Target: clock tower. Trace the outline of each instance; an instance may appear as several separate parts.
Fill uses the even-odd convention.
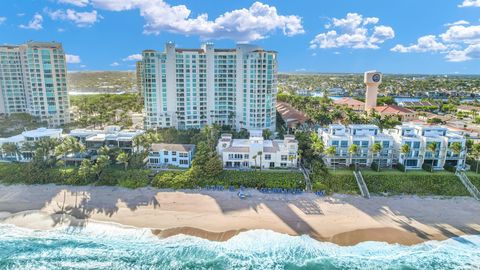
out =
[[[378,87],[381,83],[382,79],[382,73],[375,71],[368,71],[364,73],[364,82],[367,86],[366,90],[365,101],[365,111],[370,112],[373,108],[377,106],[377,101]]]

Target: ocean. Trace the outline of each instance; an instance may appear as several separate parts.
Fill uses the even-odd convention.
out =
[[[342,247],[331,243],[319,242],[307,236],[291,236],[264,230],[247,231],[236,236],[225,242],[214,242],[191,236],[179,235],[164,239],[160,239],[151,234],[151,230],[124,227],[99,223],[89,223],[85,228],[67,227],[45,230],[34,230],[16,227],[12,225],[0,224],[0,269],[163,269],[258,269],[262,270],[277,269],[432,269],[480,269],[480,236],[467,236],[454,238],[443,241],[430,241],[412,246],[406,246],[376,242],[364,242],[354,246]]]

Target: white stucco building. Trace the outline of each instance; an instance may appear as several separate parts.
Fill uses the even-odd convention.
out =
[[[182,168],[186,168],[190,167],[194,155],[195,145],[191,144],[176,144],[156,143],[151,146],[148,156],[147,166],[151,168],[163,168],[171,166]]]
[[[213,44],[205,44],[199,49],[192,49],[176,48],[174,43],[170,42],[165,45],[165,51],[145,50],[142,54],[142,62],[139,66],[141,74],[143,96],[145,100],[145,128],[172,127],[180,129],[199,128],[209,124],[229,125],[237,129],[264,129],[275,130],[276,116],[277,74],[277,53],[273,51],[268,51],[254,45],[246,44],[240,44],[231,49],[224,49],[214,48]]]
[[[225,168],[248,168],[252,167],[273,168],[286,168],[297,167],[297,162],[298,142],[293,135],[285,135],[283,140],[266,140],[263,138],[261,130],[251,130],[249,139],[233,139],[231,134],[222,134],[217,146],[217,150],[222,159],[223,164]]]
[[[451,130],[446,127],[437,125],[424,125],[413,123],[405,123],[387,132],[393,136],[395,143],[395,148],[397,149],[398,161],[400,164],[404,164],[407,169],[421,169],[424,163],[433,165],[435,170],[442,170],[446,164],[459,168],[465,167],[466,151],[466,137],[460,132]],[[454,142],[461,144],[462,150],[460,154],[454,154],[450,148]],[[409,154],[401,153],[400,148],[405,144],[409,145],[411,150]],[[436,150],[434,154],[428,149],[428,145],[433,143],[436,144]]]
[[[378,127],[374,125],[350,125],[346,126],[337,124],[333,124],[318,131],[318,135],[323,141],[325,149],[333,146],[336,151],[336,155],[325,155],[324,160],[328,166],[348,166],[353,164],[357,164],[361,166],[370,166],[373,161],[379,162],[381,166],[386,167],[391,166],[393,162],[393,137],[380,131]],[[371,148],[375,143],[379,143],[382,147],[380,152],[374,153]],[[350,150],[353,144],[357,145],[357,152],[353,154]]]
[[[35,143],[43,138],[51,138],[60,139],[62,136],[62,129],[55,129],[39,128],[35,130],[25,131],[18,135],[13,136],[6,138],[0,138],[0,160],[9,161],[19,161],[23,162],[30,161],[33,157],[35,151],[34,146]],[[13,144],[17,147],[15,152],[7,152],[3,150],[3,144]]]
[[[68,135],[77,139],[82,142],[85,146],[88,152],[94,152],[104,145],[110,148],[119,148],[123,151],[127,153],[131,153],[137,150],[137,146],[135,143],[134,138],[145,133],[145,130],[124,130],[119,126],[107,126],[104,130],[81,129],[75,129],[71,131]]]

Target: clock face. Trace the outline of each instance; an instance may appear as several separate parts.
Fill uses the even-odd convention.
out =
[[[373,82],[379,82],[381,77],[380,78],[380,74],[374,74],[372,77]]]

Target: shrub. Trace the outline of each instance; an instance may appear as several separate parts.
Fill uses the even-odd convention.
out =
[[[432,166],[431,164],[423,163],[422,168],[424,170],[428,172],[432,172]]]
[[[452,172],[456,172],[457,168],[454,166],[447,164],[445,164],[443,168],[447,171]]]
[[[402,172],[405,172],[405,166],[402,164],[398,163],[396,166],[396,170],[397,169]]]
[[[372,170],[377,171],[379,170],[379,164],[376,162],[372,162],[370,167],[371,167]]]

